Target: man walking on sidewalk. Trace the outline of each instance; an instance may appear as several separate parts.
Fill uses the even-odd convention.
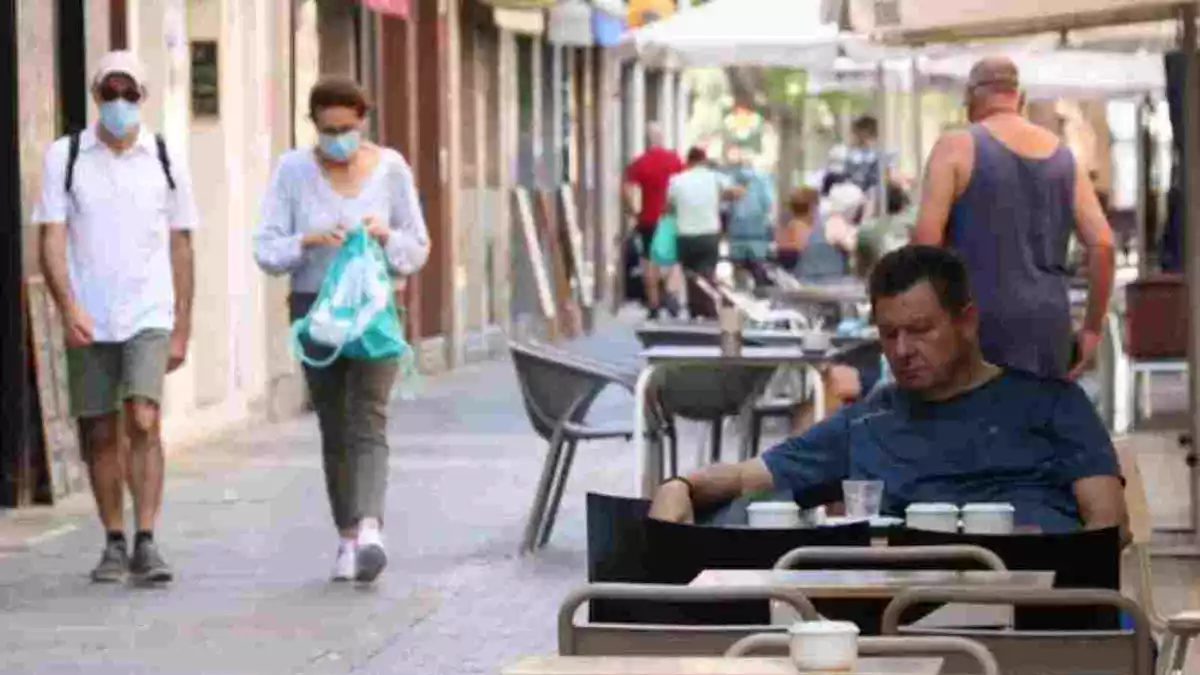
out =
[[[160,583],[172,580],[172,571],[159,553],[152,534],[162,503],[164,460],[160,437],[160,411],[165,373],[183,365],[189,343],[193,292],[193,256],[190,236],[198,221],[185,165],[168,152],[164,140],[141,125],[140,105],[148,94],[143,66],[131,52],[112,52],[102,58],[92,83],[100,121],[96,126],[56,141],[46,154],[41,198],[32,219],[41,226],[41,268],[61,314],[67,343],[72,414],[79,419],[82,447],[106,540],[101,559],[91,576],[95,582],[119,582],[131,574],[137,582]],[[131,561],[125,533],[123,500],[126,479],[135,502],[136,534]]]

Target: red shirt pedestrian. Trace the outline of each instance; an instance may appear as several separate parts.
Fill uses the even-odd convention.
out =
[[[639,187],[641,192],[641,205],[637,220],[638,229],[652,231],[663,214],[667,203],[667,194],[670,178],[684,169],[683,163],[677,154],[658,145],[654,145],[630,164],[626,171],[625,182]]]

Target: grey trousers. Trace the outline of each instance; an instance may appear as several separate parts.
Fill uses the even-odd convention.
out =
[[[389,450],[387,440],[388,402],[400,367],[396,361],[365,361],[339,359],[326,368],[304,368],[305,378],[319,422],[326,487],[335,524],[339,530],[353,529],[363,517],[383,519],[388,477]],[[303,316],[313,301],[312,297],[293,295],[292,317]],[[319,356],[319,350],[309,345],[312,355]]]

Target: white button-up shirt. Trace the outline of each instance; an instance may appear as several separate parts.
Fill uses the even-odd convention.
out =
[[[172,330],[174,326],[174,292],[170,251],[170,230],[193,230],[199,222],[185,162],[174,161],[178,154],[169,152],[171,173],[177,188],[172,192],[159,159],[155,136],[143,129],[132,147],[119,155],[99,140],[93,128],[82,132],[71,194],[66,193],[65,184],[70,138],[58,139],[45,154],[41,198],[32,215],[35,224],[65,223],[68,231],[68,269],[74,299],[93,321],[95,342],[124,342],[143,330]]]

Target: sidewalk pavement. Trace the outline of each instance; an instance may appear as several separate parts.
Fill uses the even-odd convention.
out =
[[[87,575],[99,555],[102,536],[87,495],[57,506],[0,516],[0,673],[404,673],[414,675],[495,674],[524,655],[554,652],[556,607],[568,590],[586,581],[584,496],[587,491],[627,492],[632,486],[633,455],[623,441],[581,445],[553,541],[539,555],[522,557],[516,553],[546,446],[529,428],[510,362],[502,359],[426,380],[418,401],[396,401],[390,424],[391,478],[386,526],[390,564],[378,586],[368,589],[328,583],[336,545],[323,485],[315,420],[309,417],[260,429],[171,455],[160,543],[179,578],[167,589],[90,585]],[[616,322],[570,347],[596,357],[630,361],[638,350],[628,323]],[[612,390],[596,403],[596,418],[625,422],[631,414],[631,396]]]

